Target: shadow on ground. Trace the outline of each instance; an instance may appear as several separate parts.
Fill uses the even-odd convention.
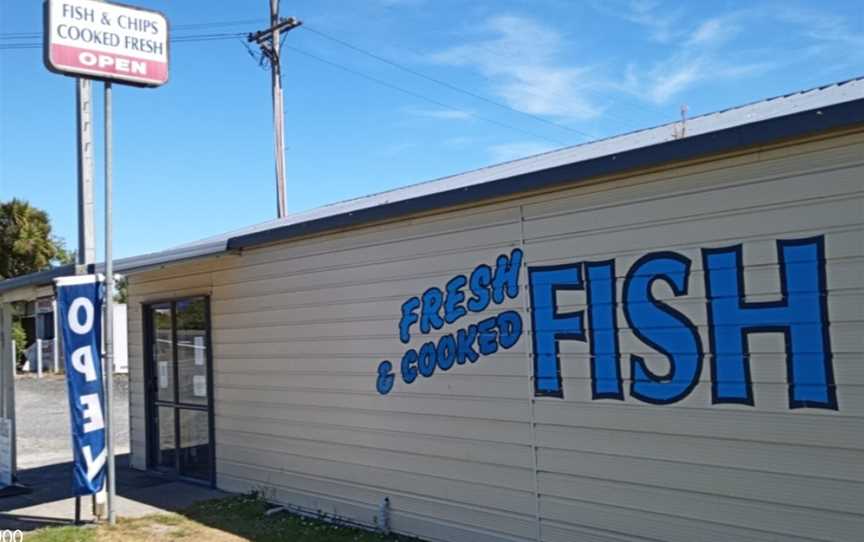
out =
[[[72,466],[70,462],[63,462],[18,471],[18,483],[30,489],[27,493],[0,498],[0,529],[17,529],[28,531],[47,526],[72,524],[75,516],[74,501],[72,493]],[[135,517],[158,512],[182,510],[200,501],[229,495],[209,487],[136,470],[129,467],[129,454],[118,455],[116,461],[117,483],[117,512],[120,517]],[[91,497],[82,497],[82,518],[86,521],[92,521]]]

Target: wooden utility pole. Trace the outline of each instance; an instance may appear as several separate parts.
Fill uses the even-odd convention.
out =
[[[248,41],[256,43],[260,46],[262,54],[269,60],[271,68],[272,102],[274,130],[274,135],[277,194],[277,218],[286,216],[284,136],[284,121],[283,98],[281,79],[280,44],[280,32],[287,32],[301,25],[302,22],[292,17],[286,18],[279,18],[279,0],[270,0],[270,28],[253,33],[248,36]]]

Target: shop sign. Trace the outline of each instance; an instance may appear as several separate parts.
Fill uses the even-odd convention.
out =
[[[616,267],[616,260],[578,261],[551,266],[526,266],[529,323],[523,321],[521,310],[495,310],[507,300],[524,295],[519,280],[525,256],[520,248],[499,256],[493,264],[480,263],[468,275],[458,275],[403,302],[395,331],[403,345],[415,337],[441,331],[417,348],[407,348],[399,361],[381,360],[377,370],[377,391],[384,396],[398,386],[409,386],[448,371],[468,371],[474,363],[493,363],[495,353],[514,348],[525,335],[530,341],[534,395],[564,399],[561,344],[568,341],[587,343],[591,376],[590,391],[591,399],[624,400],[625,394],[644,403],[671,404],[685,399],[699,382],[706,363],[710,369],[712,403],[755,404],[748,337],[769,332],[784,336],[789,408],[838,409],[829,331],[824,236],[776,241],[779,298],[769,301],[746,301],[747,283],[741,245],[700,250],[707,326],[700,327],[671,303],[654,295],[658,288],[666,289],[674,299],[688,298],[695,276],[691,259],[675,251],[658,251],[642,255],[624,271]],[[665,359],[665,371],[653,370],[639,352],[622,352],[618,336],[626,327],[646,348]],[[564,291],[584,293],[584,309],[566,312],[559,309],[560,295]],[[470,312],[485,316],[475,324],[458,325]],[[629,364],[629,380],[622,380],[623,363]]]
[[[92,0],[46,0],[44,8],[44,58],[46,67],[52,71],[68,75],[87,77],[143,86],[160,86],[168,81],[168,20],[161,13],[124,5]]]

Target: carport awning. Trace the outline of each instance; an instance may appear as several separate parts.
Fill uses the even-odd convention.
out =
[[[45,295],[50,295],[54,278],[75,274],[75,265],[65,265],[56,267],[43,271],[0,281],[0,302],[5,303],[20,301],[30,301]]]

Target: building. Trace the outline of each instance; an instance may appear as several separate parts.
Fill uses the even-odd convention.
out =
[[[53,295],[31,300],[27,297],[20,299],[24,310],[19,316],[28,339],[28,344],[16,345],[16,350],[25,352],[26,361],[20,370],[37,373],[40,360],[44,371],[63,372],[62,343],[54,316],[56,311],[56,301]],[[116,345],[114,356],[114,372],[125,374],[128,370],[126,327],[127,320],[126,305],[117,303],[114,310],[114,334]]]
[[[441,541],[855,540],[864,526],[864,357],[864,191],[864,80],[857,79],[661,126],[338,204],[116,264],[129,278],[129,360],[132,464],[238,491],[261,491],[271,500],[300,509]],[[45,274],[0,287],[2,295],[45,284]]]

